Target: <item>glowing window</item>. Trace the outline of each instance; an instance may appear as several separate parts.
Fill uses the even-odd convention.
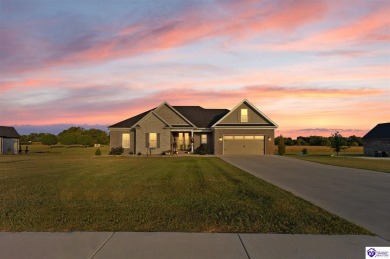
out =
[[[241,122],[248,122],[248,110],[246,109],[241,109]]]
[[[125,148],[130,148],[130,134],[128,133],[123,133],[122,136],[122,147]]]
[[[207,144],[207,134],[202,134],[201,137],[201,144]]]
[[[149,148],[157,148],[157,133],[149,133]]]

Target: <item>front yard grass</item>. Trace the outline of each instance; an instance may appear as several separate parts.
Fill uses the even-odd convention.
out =
[[[308,234],[370,234],[368,231],[272,185],[240,170],[217,158],[177,157],[93,157],[94,149],[78,149],[75,156],[70,149],[56,148],[55,153],[0,156],[0,231],[144,231],[211,232],[242,232]]]
[[[286,146],[286,155],[292,158],[294,158],[313,162],[337,166],[353,168],[369,170],[390,173],[390,159],[364,159],[363,147],[351,147],[341,151],[339,154],[341,156],[336,156],[336,154],[332,148],[323,146]],[[308,153],[307,155],[302,155],[302,149],[307,149]],[[277,146],[275,149],[275,153],[277,153]]]
[[[362,169],[390,173],[390,159],[380,160],[382,159],[369,159],[349,157],[341,157],[325,155],[312,155],[296,156],[290,156],[290,157],[303,160],[314,162],[331,165],[345,167]]]

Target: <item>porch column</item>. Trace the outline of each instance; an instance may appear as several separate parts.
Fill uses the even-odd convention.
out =
[[[194,134],[193,135],[193,130],[191,130],[191,153],[194,153],[194,143],[192,141]]]

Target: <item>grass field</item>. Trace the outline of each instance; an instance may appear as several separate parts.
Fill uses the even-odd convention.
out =
[[[324,146],[286,146],[286,155],[294,155],[301,154],[303,149],[305,148],[308,150],[308,154],[311,155],[329,155],[336,154],[336,152],[334,152],[332,148]],[[340,155],[355,155],[353,156],[363,155],[363,147],[352,147],[345,149],[338,154]],[[275,150],[275,151],[277,155],[277,146]]]
[[[217,158],[193,157],[93,157],[95,148],[61,148],[51,149],[31,145],[29,155],[16,155],[0,156],[0,231],[168,231],[191,232],[243,232],[311,234],[370,234],[366,230],[330,213],[234,167]],[[102,153],[107,154],[109,149],[103,148]]]
[[[293,158],[314,162],[331,165],[353,168],[363,169],[376,171],[390,173],[390,159],[383,160],[377,159],[363,159],[363,147],[353,147],[346,149],[339,153],[339,156],[336,156],[336,154],[332,149],[328,147],[318,146],[286,146],[286,155]],[[302,149],[305,148],[309,151],[307,155],[302,155]]]
[[[326,155],[310,155],[306,156],[291,156],[291,157],[303,160],[320,163],[325,164],[338,166],[345,167],[363,169],[377,171],[381,172],[390,173],[390,159],[384,160],[374,160],[349,157],[338,157]]]

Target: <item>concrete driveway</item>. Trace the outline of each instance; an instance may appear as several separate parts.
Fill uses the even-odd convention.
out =
[[[309,162],[286,157],[274,156],[221,156],[222,159],[231,164],[258,177],[284,189],[329,211],[361,226],[362,226],[390,242],[390,174],[372,171],[332,166]]]

